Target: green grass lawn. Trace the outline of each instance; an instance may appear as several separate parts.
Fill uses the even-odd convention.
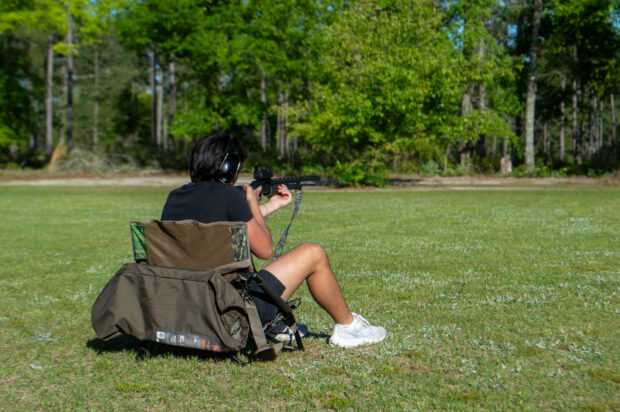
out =
[[[324,245],[352,310],[387,328],[389,337],[379,344],[346,350],[326,345],[333,321],[313,302],[304,286],[297,294],[305,300],[296,314],[315,336],[305,339],[305,353],[284,353],[276,361],[241,367],[229,360],[168,354],[137,363],[135,342],[128,339],[110,348],[97,341],[90,323],[90,307],[101,289],[123,263],[131,261],[128,221],[158,218],[169,188],[47,187],[0,187],[0,390],[2,410],[125,410],[270,409],[441,410],[499,409],[620,410],[620,275],[620,190],[611,188],[557,187],[546,189],[307,192],[289,236],[287,247],[309,240]],[[268,220],[276,241],[293,213],[290,206]]]

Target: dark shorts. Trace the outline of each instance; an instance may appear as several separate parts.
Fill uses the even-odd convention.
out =
[[[264,292],[259,285],[254,282],[252,282],[250,289],[250,295],[255,303],[262,324],[264,325],[274,319],[280,310]],[[258,275],[279,295],[281,295],[285,289],[284,285],[272,274],[268,271],[263,269],[258,272]]]

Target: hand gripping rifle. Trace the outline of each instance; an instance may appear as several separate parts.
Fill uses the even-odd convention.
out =
[[[294,210],[292,218],[282,235],[274,252],[272,261],[277,259],[281,254],[291,225],[298,213],[303,193],[301,189],[304,186],[317,186],[320,181],[320,176],[306,176],[294,177],[272,178],[273,174],[263,165],[255,167],[254,173],[254,179],[249,185],[255,189],[261,185],[261,194],[270,197],[277,193],[277,189],[280,184],[286,185],[289,190],[296,190]]]

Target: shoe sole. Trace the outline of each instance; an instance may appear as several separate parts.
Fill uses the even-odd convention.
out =
[[[283,334],[279,334],[275,335],[273,339],[279,342],[283,342],[286,343],[292,341],[296,341],[295,335],[294,334],[282,333]],[[300,330],[300,337],[303,338],[306,336],[306,333],[302,333]]]
[[[330,338],[329,344],[344,348],[351,348],[367,344],[371,344],[380,342],[384,340],[385,336],[384,337],[371,339],[362,339],[358,341],[356,341],[350,342],[352,341],[344,342],[338,342],[331,339]]]
[[[292,341],[296,341],[295,335],[282,334],[278,334],[273,338],[277,341],[286,343]]]

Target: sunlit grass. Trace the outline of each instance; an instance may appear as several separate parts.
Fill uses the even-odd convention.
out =
[[[333,323],[302,288],[297,294],[305,299],[297,314],[316,336],[305,339],[306,353],[285,353],[274,362],[254,364],[245,369],[228,360],[172,355],[158,356],[142,363],[135,363],[135,346],[130,339],[103,351],[90,326],[90,308],[98,293],[123,262],[131,261],[128,221],[158,218],[169,188],[80,188],[0,187],[0,192],[0,302],[0,376],[3,405],[8,409],[217,409],[476,409],[563,409],[616,410],[620,408],[618,317],[620,310],[620,190],[600,188],[552,188],[547,190],[306,192],[286,248],[305,241],[324,244],[352,310],[360,312],[372,322],[386,326],[389,337],[381,344],[347,350],[330,347],[325,341]],[[268,219],[276,241],[291,217],[291,207]]]

